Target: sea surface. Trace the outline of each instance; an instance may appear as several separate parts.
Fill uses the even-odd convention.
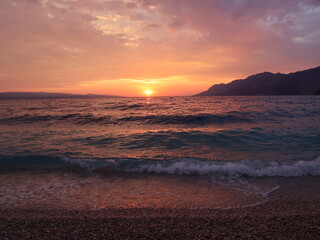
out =
[[[97,210],[107,208],[151,207],[156,208],[230,208],[257,205],[273,199],[293,199],[299,201],[315,198],[319,199],[320,177],[320,96],[263,96],[259,97],[165,97],[141,98],[62,99],[30,100],[0,100],[0,208],[57,209],[78,209]]]

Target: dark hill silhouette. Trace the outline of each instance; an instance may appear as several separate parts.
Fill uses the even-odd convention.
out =
[[[10,100],[29,99],[53,99],[72,98],[96,98],[113,97],[117,97],[115,96],[105,95],[87,94],[83,95],[79,94],[57,93],[36,92],[0,92],[0,100]]]
[[[221,96],[252,95],[312,95],[320,93],[320,66],[315,68],[306,70],[293,73],[287,74],[265,72],[250,76],[247,78],[233,81],[227,84],[218,84],[214,85],[204,92],[198,94],[195,96]]]

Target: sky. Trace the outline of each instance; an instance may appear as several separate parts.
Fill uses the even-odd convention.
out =
[[[204,91],[214,84],[227,82],[264,71],[288,73],[320,66],[320,0],[0,0],[0,91],[35,91],[102,94],[129,96],[142,96],[147,93],[156,96],[183,96],[195,94]]]

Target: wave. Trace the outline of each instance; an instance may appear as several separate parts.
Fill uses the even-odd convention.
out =
[[[98,123],[112,123],[115,121],[112,121],[112,117],[108,116],[96,116],[92,114],[82,114],[74,113],[76,114],[56,115],[31,115],[27,114],[18,116],[16,116],[5,118],[0,119],[0,123],[11,125],[20,124],[31,124],[33,123],[54,121],[59,122],[72,122],[79,125],[83,124]]]
[[[319,150],[320,135],[316,135],[312,133],[302,135],[301,133],[289,134],[278,132],[264,131],[258,128],[253,128],[246,130],[242,129],[220,130],[211,132],[207,131],[178,131],[170,130],[153,132],[148,131],[141,133],[135,133],[119,136],[105,135],[80,137],[73,140],[78,143],[101,148],[117,148],[134,150],[143,149],[148,151],[153,150],[177,150],[184,151],[189,150],[195,153],[195,157],[200,154],[229,151],[234,156],[234,152],[247,152],[253,154],[267,154],[280,155],[284,152],[296,159],[297,155],[306,157],[310,155],[314,157]],[[203,147],[202,152],[196,152]]]
[[[214,114],[204,113],[184,115],[183,114],[159,115],[147,115],[127,116],[116,118],[111,115],[97,115],[91,114],[73,113],[62,115],[53,115],[49,114],[45,115],[40,115],[26,114],[10,116],[1,116],[0,120],[0,124],[6,124],[10,125],[19,124],[29,124],[41,122],[67,122],[80,125],[85,124],[115,124],[129,122],[140,122],[148,124],[216,124],[239,123],[250,123],[266,121],[271,121],[276,122],[280,121],[282,117],[290,118],[299,117],[314,117],[320,113],[314,112],[303,112],[303,114],[292,114],[283,111],[279,112],[274,111],[260,112],[251,111],[247,112],[231,111],[224,114]],[[136,110],[136,108],[143,108],[138,103],[133,105],[127,105],[117,106],[117,108]],[[157,108],[156,105],[151,107]]]
[[[204,114],[188,115],[159,115],[137,116],[133,116],[122,118],[121,117],[120,121],[142,121],[151,124],[210,124],[214,123],[218,124],[238,122],[249,122],[253,121],[250,118],[242,116],[238,116],[233,114],[220,115],[212,114],[206,114],[202,113]]]
[[[107,104],[111,106],[104,107],[104,110],[117,110],[121,111],[134,110],[147,110],[160,109],[158,108],[164,109],[168,109],[168,107],[163,106],[165,105],[146,103],[142,103],[126,104],[122,103],[124,104]]]
[[[246,122],[250,122],[253,120],[251,118],[243,116],[238,116],[234,114],[219,115],[211,114],[182,115],[150,115],[134,116],[118,118],[118,119],[111,116],[106,115],[102,116],[96,116],[92,114],[85,114],[73,113],[75,114],[57,115],[33,115],[27,114],[9,117],[0,119],[0,123],[5,124],[11,125],[18,124],[29,124],[41,122],[70,122],[76,124],[115,124],[127,122],[141,122],[149,124],[220,124],[229,123]]]
[[[186,174],[222,176],[237,177],[243,176],[252,177],[289,177],[312,176],[320,176],[320,158],[314,161],[299,161],[292,163],[284,163],[260,161],[256,160],[244,160],[236,162],[212,162],[190,161],[178,161],[165,165],[158,163],[157,164],[145,165],[140,166],[133,171],[155,173],[180,174]]]
[[[194,175],[220,177],[229,177],[233,178],[240,177],[291,177],[314,176],[320,176],[320,156],[316,160],[308,161],[279,162],[271,161],[252,160],[230,161],[214,161],[210,160],[189,158],[160,160],[128,158],[114,158],[110,159],[57,157],[39,156],[24,156],[18,157],[8,156],[0,157],[0,169],[5,170],[35,170],[40,169],[51,170],[60,169],[68,170],[81,169],[90,171],[105,172],[130,172],[156,174],[187,175]]]

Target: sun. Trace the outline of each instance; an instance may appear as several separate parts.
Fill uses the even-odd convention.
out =
[[[145,95],[150,96],[152,95],[153,91],[149,89],[145,90],[144,94],[145,92]]]

